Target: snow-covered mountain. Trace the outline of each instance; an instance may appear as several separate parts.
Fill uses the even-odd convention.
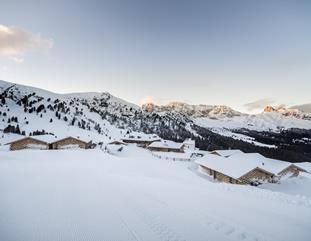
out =
[[[289,108],[286,108],[282,106],[278,107],[266,106],[264,109],[264,113],[269,113],[274,112],[279,113],[285,116],[289,116],[304,119],[310,119],[311,121],[311,113],[305,112],[298,109],[299,108],[299,106],[297,106],[298,108],[293,107]],[[306,105],[305,110],[307,110],[308,105]],[[304,109],[301,106],[300,109]]]
[[[243,114],[239,112],[234,110],[227,106],[219,105],[190,105],[186,103],[178,102],[170,102],[170,103],[166,105],[158,106],[152,103],[143,104],[142,109],[147,112],[178,112],[193,118],[202,117],[218,118],[219,117],[227,117],[240,116]]]
[[[150,103],[141,107],[123,100],[105,92],[58,94],[32,87],[0,81],[0,130],[5,133],[15,133],[27,135],[49,133],[58,136],[74,135],[90,139],[96,142],[103,142],[133,134],[141,135],[156,134],[163,138],[177,141],[181,141],[190,137],[196,139],[198,147],[205,149],[220,148],[232,148],[242,142],[248,145],[270,148],[278,147],[275,137],[268,139],[267,135],[275,135],[291,128],[306,129],[311,129],[311,121],[304,112],[303,116],[300,111],[289,111],[285,109],[266,108],[263,113],[256,115],[250,115],[238,112],[227,106],[207,105],[190,105],[185,103],[175,102],[160,106]],[[302,138],[304,144],[311,136],[306,135],[297,137],[295,132],[295,138]],[[258,133],[269,132],[264,134],[265,138],[258,137]],[[231,138],[239,142],[232,143]],[[286,139],[286,144],[293,141]],[[1,136],[6,139],[6,134]],[[255,136],[254,131],[258,132]]]
[[[292,105],[291,109],[297,109],[302,112],[307,113],[311,113],[311,103],[306,104],[293,106]]]

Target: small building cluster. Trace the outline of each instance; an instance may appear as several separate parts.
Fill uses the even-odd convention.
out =
[[[164,152],[177,152],[179,153],[184,152],[185,145],[183,144],[185,143],[179,143],[167,140],[160,140],[162,141],[157,141],[153,142],[147,146],[147,149],[151,150],[149,151]]]
[[[284,176],[298,176],[300,172],[305,172],[307,171],[291,163],[283,161],[267,158],[258,153],[244,153],[239,150],[230,150],[226,151],[214,151],[195,161],[199,166],[202,172],[209,175],[214,179],[223,182],[235,184],[248,184],[257,185],[266,182],[270,182],[274,183],[279,181]]]
[[[186,139],[184,142],[180,143],[172,141],[166,140],[155,141],[148,145],[147,148],[148,149],[151,151],[158,152],[172,152],[183,153],[187,151],[194,151],[195,149],[195,141],[190,139]]]
[[[48,135],[38,135],[40,136],[25,137],[8,143],[10,146],[10,150],[15,151],[13,150],[32,149],[44,150],[61,149],[65,149],[78,148],[85,149],[89,148],[91,142],[87,142],[75,137],[68,137],[60,139],[56,139],[54,136]]]
[[[129,136],[121,139],[121,140],[123,143],[132,144],[136,144],[141,147],[145,148],[151,144],[152,143],[156,141],[160,141],[161,140],[157,135],[147,136],[143,137],[143,136],[138,135],[136,136]]]

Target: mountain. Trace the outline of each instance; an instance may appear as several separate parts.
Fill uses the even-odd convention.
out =
[[[311,113],[311,103],[306,104],[293,106],[290,108],[295,109],[296,109],[302,112],[307,113]]]
[[[59,94],[36,88],[3,81],[0,81],[0,131],[3,132],[0,143],[5,143],[16,134],[30,135],[49,134],[57,136],[66,136],[71,135],[91,139],[96,143],[117,139],[130,135],[141,135],[156,134],[165,139],[177,141],[182,141],[187,138],[195,138],[197,147],[208,150],[238,148],[247,152],[259,152],[267,156],[292,161],[302,160],[311,161],[311,122],[304,112],[303,116],[300,111],[293,112],[283,109],[267,108],[263,113],[256,115],[250,115],[238,112],[227,106],[219,105],[191,105],[179,102],[172,102],[166,105],[145,104],[141,107],[104,92]]]
[[[301,111],[301,109],[307,110],[308,108],[309,107],[311,108],[311,106],[309,106],[308,105],[296,106],[297,108],[293,107],[289,108],[285,108],[284,106],[274,107],[270,106],[266,106],[264,109],[264,113],[269,113],[274,112],[279,113],[285,116],[289,116],[294,117],[305,119],[311,119],[311,112],[308,113],[304,111]]]
[[[143,104],[142,109],[147,112],[178,112],[193,118],[202,117],[218,118],[225,117],[241,116],[243,114],[239,112],[234,110],[227,106],[219,105],[220,106],[214,105],[190,105],[186,103],[178,102],[172,102],[170,103],[162,106],[158,106],[152,103]]]

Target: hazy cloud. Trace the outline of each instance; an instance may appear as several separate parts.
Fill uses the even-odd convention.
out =
[[[8,57],[15,62],[20,63],[24,60],[21,56],[25,54],[28,51],[46,51],[52,48],[53,44],[53,39],[42,38],[40,34],[34,34],[18,27],[12,26],[6,26],[0,24],[0,56]]]
[[[274,99],[270,98],[263,98],[265,99],[260,99],[253,102],[248,103],[243,106],[249,111],[262,110],[265,106],[270,105],[271,105],[276,102]]]

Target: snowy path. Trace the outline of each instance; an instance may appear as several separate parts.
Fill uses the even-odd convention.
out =
[[[310,199],[282,194],[250,187],[211,183],[196,175],[188,169],[186,162],[169,162],[151,157],[148,153],[142,152],[135,155],[130,149],[124,156],[116,157],[97,151],[75,151],[35,152],[27,151],[1,153],[0,168],[0,240],[7,241],[154,241],[179,241],[280,240],[308,240],[311,236],[311,203]]]

